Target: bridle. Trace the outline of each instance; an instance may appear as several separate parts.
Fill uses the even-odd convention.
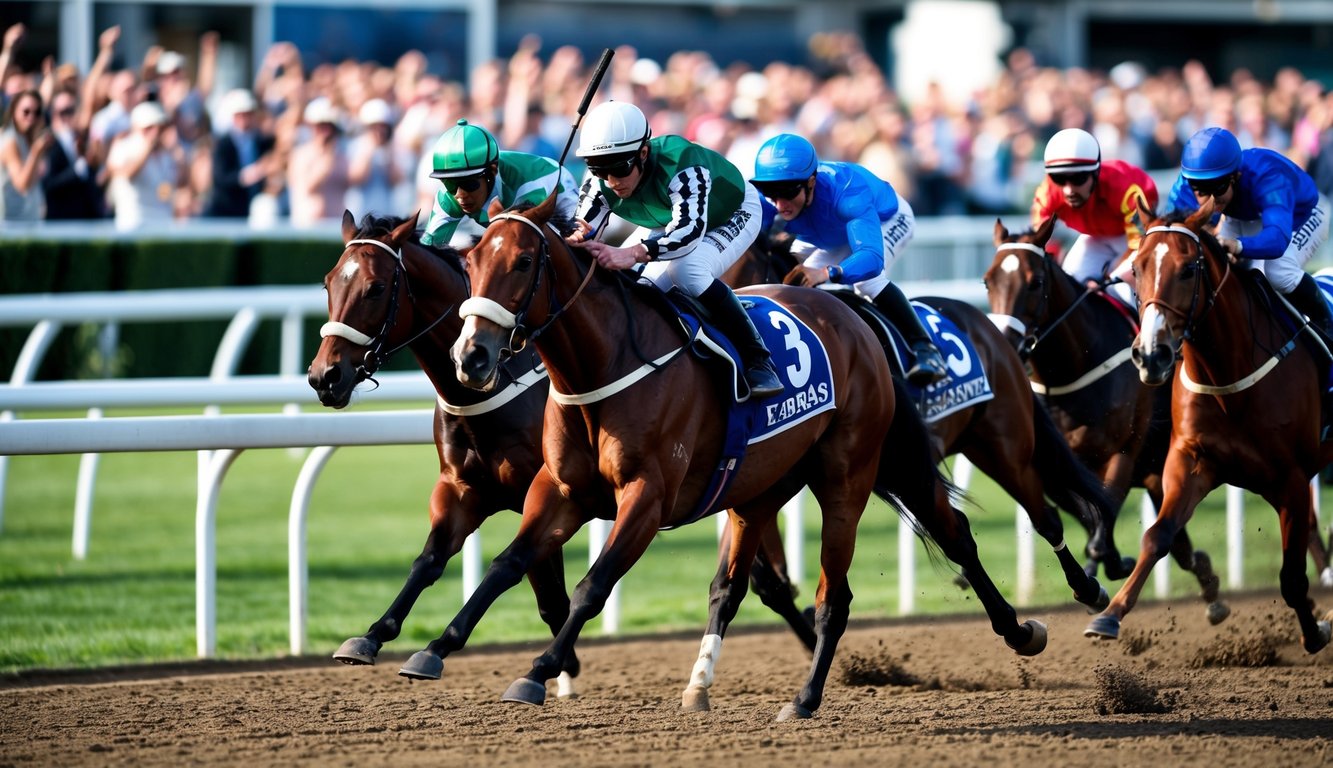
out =
[[[518,213],[501,213],[491,218],[491,225],[500,220],[510,220],[520,222],[537,233],[540,244],[529,285],[516,312],[512,312],[490,298],[473,296],[464,301],[459,308],[459,315],[465,319],[473,316],[482,317],[510,331],[509,340],[499,351],[499,358],[501,362],[519,352],[531,341],[536,341],[575,302],[589,282],[596,268],[596,261],[592,262],[580,285],[569,300],[558,306],[555,295],[554,267],[550,252],[547,231],[558,235],[549,224],[541,225]],[[556,307],[540,325],[530,331],[526,328],[526,321],[533,301],[541,287],[542,275],[547,272],[552,273],[548,283],[548,306]]]
[[[1183,319],[1182,332],[1173,352],[1178,359],[1181,344],[1191,341],[1194,337],[1197,325],[1215,305],[1221,290],[1231,273],[1230,260],[1224,258],[1224,272],[1216,286],[1210,289],[1208,284],[1210,280],[1203,245],[1198,234],[1188,227],[1174,224],[1151,227],[1144,234],[1144,240],[1155,234],[1181,234],[1193,241],[1195,253],[1193,258],[1194,276],[1189,307],[1186,312],[1156,297],[1142,302],[1142,307],[1156,306],[1162,311]],[[1140,244],[1140,253],[1147,252],[1146,244]]]
[[[1023,336],[1017,348],[1020,359],[1026,362],[1034,352],[1038,344],[1046,338],[1074,312],[1082,302],[1102,289],[1089,289],[1080,293],[1058,317],[1044,324],[1034,323],[1034,327],[1030,329],[1019,319],[1011,315],[991,313],[990,318],[1000,329],[1011,328]],[[1007,250],[1021,250],[1034,253],[1040,256],[1046,278],[1047,288],[1039,297],[1040,301],[1031,311],[1031,317],[1040,317],[1045,314],[1050,292],[1049,286],[1055,277],[1052,273],[1050,260],[1046,258],[1046,251],[1036,244],[1020,242],[1004,243],[997,246],[997,253]]]
[[[410,302],[415,302],[404,264],[401,249],[395,249],[377,239],[364,238],[350,240],[345,244],[344,251],[356,245],[373,245],[394,257],[394,271],[389,291],[389,306],[382,326],[373,337],[340,321],[330,320],[320,327],[320,338],[332,336],[340,337],[367,349],[362,361],[355,370],[358,381],[369,380],[376,383],[373,376],[392,356],[429,332],[452,312],[453,304],[447,308],[433,321],[422,330],[386,352],[382,351],[396,322],[399,308],[399,282],[403,284]]]

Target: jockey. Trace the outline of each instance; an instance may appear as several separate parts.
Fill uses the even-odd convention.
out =
[[[914,233],[914,214],[907,201],[899,197],[891,185],[858,164],[843,162],[819,162],[814,147],[804,138],[794,134],[781,134],[766,141],[758,151],[752,185],[773,203],[794,239],[790,252],[801,261],[802,285],[815,286],[828,282],[851,285],[857,293],[870,299],[899,330],[911,347],[917,362],[905,375],[916,386],[925,386],[948,376],[944,360],[905,294],[889,279],[889,270]]]
[[[500,151],[496,139],[488,130],[460,119],[457,124],[443,133],[433,146],[433,171],[429,176],[440,180],[442,185],[421,239],[422,244],[438,247],[452,244],[457,247],[470,247],[481,235],[489,221],[489,206],[496,199],[504,209],[525,202],[539,204],[556,190],[558,215],[571,219],[577,202],[576,184],[571,174],[549,158],[513,151]]]
[[[716,152],[674,135],[653,138],[644,114],[632,104],[608,100],[590,111],[581,129],[577,155],[586,160],[588,168],[578,202],[576,230],[567,240],[580,245],[604,268],[625,269],[646,262],[643,275],[665,291],[674,285],[700,301],[717,325],[738,348],[752,397],[768,397],[784,391],[768,350],[735,294],[717,277],[737,261],[759,234],[761,218],[759,194],[745,183],[739,171]],[[639,228],[619,248],[591,239],[613,213]]]
[[[1138,197],[1142,196],[1153,211],[1158,205],[1158,191],[1152,178],[1142,169],[1119,160],[1102,161],[1099,143],[1089,132],[1071,127],[1057,132],[1046,145],[1044,156],[1046,177],[1036,191],[1030,217],[1035,228],[1053,215],[1079,235],[1064,257],[1062,267],[1067,273],[1091,287],[1098,286],[1128,252],[1137,248],[1142,235],[1135,221]],[[1129,283],[1118,283],[1107,290],[1133,308],[1137,303]]]
[[[1333,340],[1333,318],[1314,279],[1303,268],[1328,236],[1330,203],[1327,197],[1319,193],[1311,177],[1280,153],[1262,147],[1242,150],[1234,134],[1216,126],[1195,132],[1183,149],[1181,175],[1171,190],[1170,205],[1173,210],[1197,210],[1200,197],[1212,196],[1216,210],[1224,215],[1216,235],[1230,258],[1252,260],[1247,266],[1261,270],[1275,290],[1283,294],[1329,338]]]

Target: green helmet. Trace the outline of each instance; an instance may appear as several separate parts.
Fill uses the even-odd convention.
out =
[[[439,179],[473,175],[484,171],[488,165],[497,162],[499,153],[497,141],[490,132],[479,126],[470,125],[466,119],[460,119],[455,126],[444,132],[433,146],[433,171],[429,176]]]

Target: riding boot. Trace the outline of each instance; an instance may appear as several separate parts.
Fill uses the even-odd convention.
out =
[[[1323,335],[1326,343],[1333,342],[1333,318],[1316,281],[1309,273],[1303,275],[1299,283],[1287,296],[1293,305],[1309,318],[1310,323]]]
[[[915,386],[923,387],[947,377],[947,369],[941,355],[908,299],[896,285],[890,282],[875,296],[873,303],[903,335],[915,357],[915,364],[906,373],[907,380]]]
[[[773,365],[769,351],[739,300],[729,287],[720,281],[715,280],[698,298],[710,315],[717,328],[728,337],[736,347],[742,359],[744,375],[752,397],[763,398],[781,393],[784,387]]]

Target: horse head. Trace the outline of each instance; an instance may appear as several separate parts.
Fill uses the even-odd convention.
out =
[[[1053,217],[1044,221],[1034,230],[1011,234],[997,218],[994,230],[995,257],[983,278],[991,310],[991,319],[1025,357],[1034,343],[1038,327],[1046,321],[1050,312],[1052,281],[1060,276],[1052,272],[1045,248],[1054,229],[1055,221]]]
[[[325,276],[324,285],[328,295],[329,319],[321,329],[322,341],[308,371],[308,380],[323,405],[338,408],[347,406],[355,386],[372,376],[392,351],[394,339],[402,337],[409,319],[398,311],[404,294],[410,296],[402,253],[404,243],[411,240],[417,218],[415,214],[403,220],[365,218],[359,230],[350,211],[345,211],[342,222],[344,249],[337,263]]]
[[[1156,386],[1170,381],[1183,343],[1192,337],[1199,322],[1213,305],[1222,281],[1229,272],[1229,263],[1212,235],[1206,229],[1214,212],[1213,198],[1206,197],[1197,211],[1188,215],[1174,214],[1158,218],[1140,197],[1139,212],[1141,221],[1149,222],[1134,258],[1133,273],[1140,304],[1141,329],[1132,346],[1132,358],[1145,384]]]
[[[500,364],[525,346],[528,340],[541,331],[543,322],[553,310],[552,284],[554,279],[550,253],[550,235],[563,247],[563,238],[549,223],[556,211],[554,194],[535,207],[510,211],[493,216],[485,233],[464,259],[472,287],[471,295],[458,310],[464,321],[462,331],[451,350],[459,381],[466,386],[488,391],[496,386]],[[548,290],[541,291],[544,273],[548,275]]]

